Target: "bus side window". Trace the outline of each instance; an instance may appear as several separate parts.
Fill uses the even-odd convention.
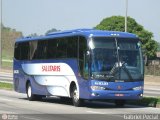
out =
[[[17,43],[15,44],[14,57],[15,59],[20,60],[20,58],[21,52],[19,43]]]
[[[33,58],[36,59],[45,59],[46,57],[46,43],[48,43],[44,40],[45,41],[38,41],[37,49],[36,50]]]
[[[38,41],[32,41],[30,42],[29,43],[30,47],[29,56],[30,61],[31,60],[35,58],[35,54],[37,49],[38,43]]]
[[[56,54],[56,58],[67,58],[67,42],[68,42],[66,38],[59,38],[58,41],[57,51]]]
[[[28,60],[29,58],[29,42],[23,42],[19,44],[20,46],[20,60]]]
[[[68,37],[67,40],[68,38],[67,51],[67,58],[73,58],[77,59],[78,43],[77,39],[76,41],[77,37],[77,36],[73,37]]]
[[[47,59],[56,59],[57,45],[57,39],[50,39],[52,40],[48,40],[47,49]]]

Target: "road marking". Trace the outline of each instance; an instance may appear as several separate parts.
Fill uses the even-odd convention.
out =
[[[154,90],[159,91],[160,89],[158,88],[145,88],[144,91],[147,90]]]
[[[148,91],[144,91],[144,94],[150,93],[151,95],[151,93],[154,94],[158,94],[159,96],[160,93],[158,91],[154,92]]]
[[[19,116],[26,119],[35,120],[42,120],[40,119],[34,118],[22,116]]]
[[[107,113],[101,112],[91,111],[87,111],[85,112],[96,114],[103,114],[107,115]],[[109,116],[111,116],[116,117],[114,116],[124,118],[123,114],[117,114],[119,115],[115,114],[110,114],[109,112]]]
[[[13,62],[13,60],[6,59],[2,59],[3,62]]]
[[[9,78],[13,78],[13,73],[0,72],[0,77],[4,78],[3,77]]]
[[[96,114],[106,114],[106,113],[93,111],[87,111],[85,112]]]
[[[17,113],[10,111],[8,111],[0,110],[0,114],[17,114]]]
[[[0,80],[0,82],[4,83],[8,83],[13,84],[13,82],[6,81],[4,80]]]
[[[11,101],[9,102],[13,101],[13,100],[2,98],[0,98],[0,100],[7,101]]]

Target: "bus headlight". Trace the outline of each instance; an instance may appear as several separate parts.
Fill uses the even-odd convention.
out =
[[[100,86],[91,86],[91,89],[94,90],[105,90],[105,88]]]
[[[133,90],[142,90],[143,88],[143,86],[136,86],[138,87],[134,87]]]

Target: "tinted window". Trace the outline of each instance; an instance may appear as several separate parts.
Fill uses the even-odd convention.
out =
[[[29,59],[29,42],[24,42],[20,43],[17,43],[15,47],[15,58],[19,60],[25,60]]]
[[[39,41],[30,41],[29,43],[30,49],[29,54],[29,58],[30,60],[35,59],[36,59],[37,54],[38,42]]]
[[[56,58],[57,48],[58,42],[57,44],[57,39],[50,39],[52,40],[47,40],[47,59],[55,59]]]
[[[47,49],[46,42],[45,40],[41,41],[38,41],[37,46],[35,45],[36,46],[34,50],[34,57],[33,55],[32,59],[45,59],[46,57],[46,53]],[[34,41],[32,41],[32,44],[34,44]],[[31,49],[31,46],[30,47]]]
[[[56,57],[59,58],[67,58],[67,44],[68,42],[66,38],[61,38],[59,39],[58,40],[57,48]]]
[[[83,65],[82,63],[84,58],[83,59],[83,54],[86,49],[86,42],[85,38],[77,36],[73,36],[75,37],[69,37],[53,39],[43,40],[31,41],[27,42],[17,43],[15,46],[15,58],[18,59],[22,60],[26,59],[30,60],[47,59],[51,59],[68,58],[78,58],[79,55],[80,64]]]
[[[20,46],[17,42],[15,45],[14,55],[15,59],[19,60],[20,58],[21,53]]]
[[[77,55],[78,51],[78,37],[68,37],[67,40],[68,40],[67,51],[67,57],[70,58],[77,58],[78,54]]]

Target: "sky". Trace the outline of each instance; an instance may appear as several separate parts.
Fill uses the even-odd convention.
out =
[[[125,16],[125,0],[2,0],[2,22],[6,27],[10,27],[18,31],[22,31],[23,35],[26,36],[30,34],[36,33],[39,35],[44,35],[47,30],[54,28],[58,30],[67,30],[81,28],[93,28],[98,24],[105,18],[117,15]],[[160,42],[160,0],[128,0],[128,16],[133,18],[141,25],[147,30],[153,33],[155,40]]]

